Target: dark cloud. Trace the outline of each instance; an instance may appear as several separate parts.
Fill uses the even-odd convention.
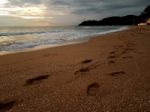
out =
[[[70,8],[75,10],[72,11],[76,14],[87,14],[92,12],[93,13],[97,13],[105,11],[105,12],[108,11],[108,13],[111,13],[111,10],[119,10],[117,9],[123,10],[121,9],[127,10],[131,8],[133,8],[133,12],[134,10],[134,8],[140,7],[138,8],[145,7],[146,7],[147,4],[150,4],[150,0],[113,0],[115,1],[109,0],[9,0],[12,4],[19,5],[26,4],[24,3],[35,4],[40,4],[44,3],[49,5],[49,6],[53,5],[53,7],[66,6],[68,6],[68,11],[69,9]]]
[[[79,8],[73,12],[75,13],[78,14],[83,14],[98,13],[102,13],[104,12],[110,14],[111,16],[113,11],[114,12],[116,10],[118,12],[117,10],[120,10],[120,13],[119,12],[118,15],[122,15],[122,12],[121,11],[126,11],[130,13],[137,14],[137,11],[133,9],[143,10],[144,6],[145,8],[147,4],[150,4],[150,1],[148,0],[131,0],[133,1],[129,0],[114,0],[116,1],[108,0],[94,0],[94,2],[93,2],[89,0],[85,1],[87,0],[80,0],[80,1],[78,0],[78,4],[77,2],[74,6]]]

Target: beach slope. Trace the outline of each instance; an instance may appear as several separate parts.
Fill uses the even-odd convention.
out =
[[[69,45],[41,50],[6,55],[0,56],[0,112],[4,112],[8,111],[13,112],[148,112],[150,109],[150,27],[135,27],[130,29],[100,36],[93,38],[87,42],[73,45]]]

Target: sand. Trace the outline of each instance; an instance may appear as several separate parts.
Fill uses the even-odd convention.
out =
[[[93,38],[87,42],[73,45],[67,45],[59,47],[51,48],[40,50],[28,52],[18,53],[0,56],[0,112],[70,112],[150,112],[150,27],[135,27],[127,30],[104,35]]]

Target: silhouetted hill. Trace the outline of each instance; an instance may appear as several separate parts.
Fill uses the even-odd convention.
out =
[[[92,20],[91,22],[91,20],[82,22],[80,25],[81,26],[90,26],[105,25],[130,25],[135,24],[135,22],[137,18],[137,16],[133,15],[127,15],[129,16],[119,17],[115,16],[117,17],[111,17],[105,18],[99,21]]]
[[[112,17],[106,18],[102,20],[99,21],[99,25],[130,25],[134,23],[137,18],[137,16],[131,15],[127,15],[129,16],[119,17]]]
[[[147,18],[150,18],[150,6],[147,6],[143,12],[138,16],[134,15],[129,15],[121,17],[117,16],[105,18],[99,21],[93,20],[91,20],[85,21],[78,25],[81,26],[93,26],[108,25],[135,25],[142,22],[145,22]]]
[[[150,5],[148,6],[147,6],[143,12],[138,16],[137,23],[145,22],[149,17],[150,19]]]

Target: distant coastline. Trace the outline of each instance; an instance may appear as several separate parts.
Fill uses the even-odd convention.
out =
[[[116,16],[105,18],[101,20],[90,20],[84,21],[79,24],[79,26],[103,26],[118,25],[137,25],[142,23],[146,23],[146,25],[150,25],[150,5],[148,6],[147,6],[141,14],[137,16],[138,15],[128,15],[120,17],[121,16]]]

